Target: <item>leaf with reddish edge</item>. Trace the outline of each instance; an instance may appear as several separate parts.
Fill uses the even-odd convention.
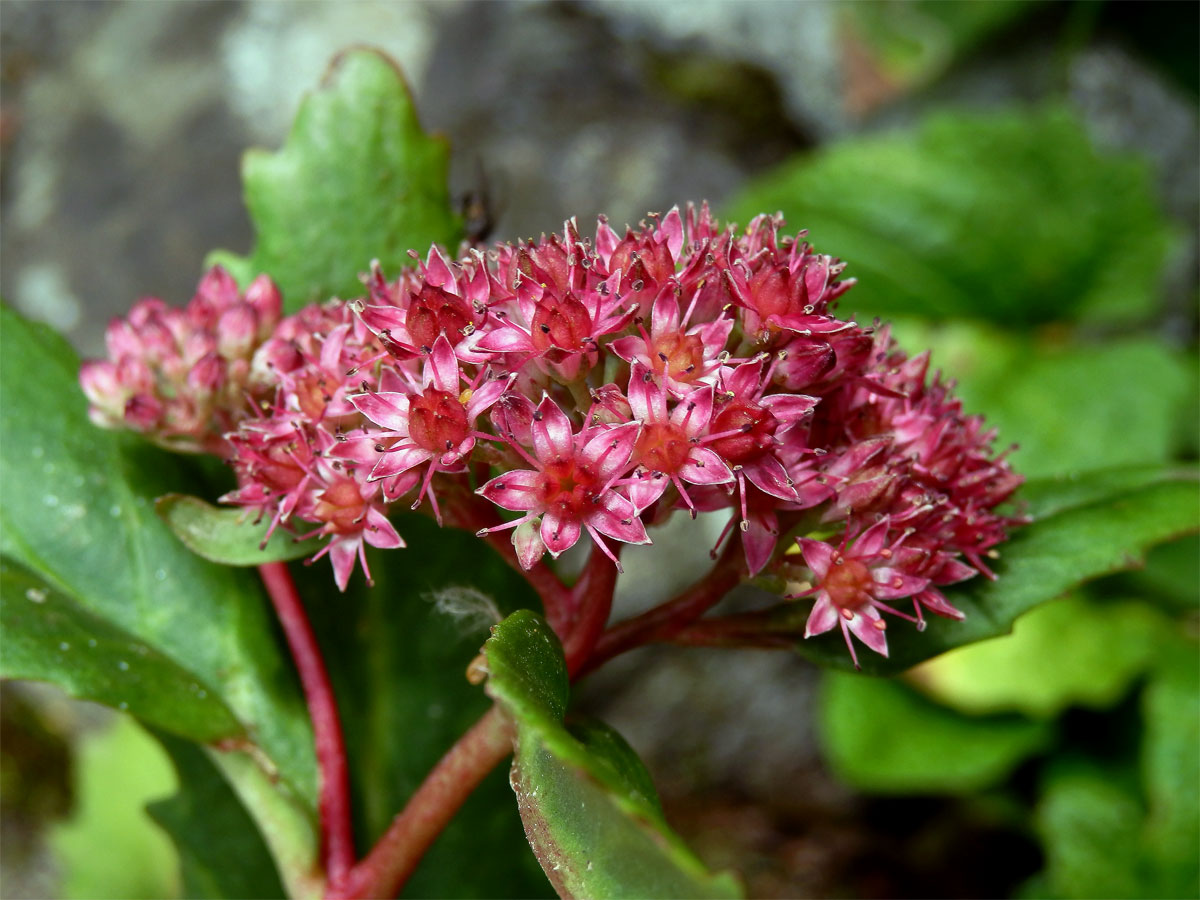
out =
[[[1028,493],[1030,509],[1038,513],[1030,525],[1015,529],[1009,541],[999,546],[995,582],[979,577],[944,590],[947,600],[967,615],[961,622],[932,616],[924,633],[894,619],[888,630],[889,658],[865,652],[859,659],[865,673],[883,675],[896,673],[954,647],[1010,632],[1015,618],[1042,602],[1061,596],[1080,583],[1141,565],[1145,553],[1155,545],[1200,530],[1197,475],[1195,468],[1178,466],[1104,470],[1073,477],[1029,481],[1017,499]],[[852,667],[843,643],[834,636],[798,641],[796,651],[815,662],[844,670]],[[771,629],[784,632],[794,627],[801,632],[810,604],[800,603],[777,606]]]
[[[208,261],[224,264],[241,283],[261,272],[269,273],[279,285],[289,312],[336,295],[347,298],[365,293],[357,277],[374,257],[388,274],[412,261],[407,252],[414,248],[423,255],[433,241],[452,247],[461,236],[461,224],[452,211],[447,184],[448,150],[445,141],[425,134],[419,123],[409,91],[396,65],[379,51],[360,48],[343,52],[333,62],[320,88],[303,100],[283,149],[274,153],[251,149],[243,158],[242,171],[246,204],[256,230],[256,247],[247,258],[218,250]]]
[[[200,498],[183,494],[168,494],[155,501],[155,510],[188,549],[210,561],[230,566],[252,566],[310,556],[321,550],[322,541],[316,538],[298,542],[289,532],[277,528],[264,547],[262,542],[269,523],[257,519],[253,513],[243,508],[221,508],[208,503]]]
[[[676,897],[697,898],[742,896],[735,878],[727,873],[711,875],[667,825],[647,771],[627,743],[610,727],[595,721],[564,724],[569,695],[568,672],[558,638],[540,616],[523,609],[496,626],[484,649],[490,675],[486,689],[512,719],[518,731],[511,779],[529,842],[549,879],[562,897]]]

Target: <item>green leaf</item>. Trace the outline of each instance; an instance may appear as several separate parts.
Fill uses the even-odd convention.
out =
[[[174,787],[174,774],[160,747],[128,717],[116,717],[101,731],[84,734],[77,743],[74,764],[76,807],[69,821],[51,828],[48,841],[63,873],[62,896],[66,900],[128,900],[179,895],[176,873],[176,859],[169,841],[146,815],[145,803],[169,793]]]
[[[495,627],[484,649],[489,672],[487,690],[513,720],[517,728],[516,753],[511,778],[530,843],[560,897],[735,897],[741,894],[735,879],[728,874],[712,875],[667,826],[645,769],[627,744],[615,732],[599,723],[587,722],[573,732],[562,722],[570,694],[565,664],[557,637],[538,615],[522,610]]]
[[[176,662],[119,627],[79,606],[74,600],[11,561],[0,561],[0,622],[5,638],[0,676],[45,681],[56,684],[75,698],[90,700],[133,713],[144,721],[199,741],[245,739],[245,729],[212,688]]]
[[[1047,778],[1047,785],[1035,813],[1035,826],[1042,839],[1047,868],[1039,878],[1033,896],[1087,899],[1096,897],[1131,898],[1158,896],[1147,892],[1140,873],[1143,809],[1134,789],[1112,773],[1074,760],[1053,767]]]
[[[965,713],[1019,712],[1035,718],[1052,718],[1073,704],[1101,709],[1116,703],[1153,661],[1166,634],[1164,618],[1148,605],[1134,602],[1097,603],[1080,594],[1038,606],[1017,619],[1011,635],[964,646],[927,662],[912,672],[913,682],[942,703]]]
[[[130,436],[101,431],[88,423],[86,403],[77,385],[78,360],[61,338],[2,307],[0,313],[0,430],[5,436],[0,462],[4,501],[0,514],[0,551],[41,582],[53,598],[39,605],[25,600],[24,590],[11,598],[26,646],[44,646],[57,629],[71,629],[71,663],[60,665],[44,659],[42,677],[107,698],[128,701],[129,711],[195,740],[212,740],[219,731],[214,703],[219,700],[232,714],[226,736],[246,744],[275,780],[304,804],[300,816],[314,815],[316,780],[311,731],[293,670],[276,640],[268,606],[252,573],[211,564],[187,550],[152,511],[155,497],[196,482],[194,471],[185,463]],[[87,675],[107,662],[125,636],[147,651],[124,671],[117,660],[110,683]],[[89,646],[83,630],[96,621],[95,648]],[[182,694],[177,670],[190,676]],[[136,692],[117,698],[120,686]],[[19,638],[6,628],[6,643]]]
[[[730,207],[730,217],[743,222],[761,212],[782,210],[793,228],[807,228],[817,249],[845,259],[860,283],[842,301],[843,310],[882,316],[971,317],[1017,326],[1082,317],[1122,322],[1144,318],[1157,303],[1157,287],[1170,235],[1145,162],[1099,154],[1080,123],[1063,109],[980,114],[944,113],[931,117],[916,130],[852,139],[797,159],[758,179]]]
[[[1122,470],[1114,473],[1112,494],[1102,497],[1076,489],[1072,481],[1033,482],[1030,486],[1043,508],[1054,510],[1029,525],[1015,529],[1009,541],[999,547],[995,582],[978,577],[944,591],[948,599],[967,615],[962,622],[932,617],[925,633],[900,627],[888,629],[889,658],[860,652],[863,670],[873,674],[893,674],[955,647],[1010,632],[1016,618],[1038,604],[1060,596],[1082,582],[1138,565],[1148,548],[1200,529],[1200,508],[1196,473],[1176,469],[1155,480],[1147,469],[1135,480]],[[843,669],[852,668],[840,632],[797,642],[797,652],[819,663]],[[809,604],[790,604],[780,608],[779,629],[802,628]],[[1096,487],[1106,476],[1100,472],[1085,476]],[[1139,481],[1143,484],[1128,490],[1128,485]]]
[[[255,566],[274,561],[294,559],[315,554],[321,548],[321,541],[315,538],[299,542],[286,531],[277,528],[266,545],[261,546],[269,523],[257,521],[249,511],[241,508],[223,508],[214,506],[197,497],[181,494],[168,494],[155,501],[155,510],[180,540],[193,552],[213,562],[228,566]]]
[[[1000,782],[1020,761],[1046,747],[1055,732],[1050,725],[1016,716],[968,717],[930,702],[900,682],[828,672],[824,679],[819,711],[819,734],[825,758],[839,777],[860,790],[884,793],[966,793]]]
[[[1156,882],[1153,887],[1157,896],[1194,897],[1200,895],[1200,791],[1200,648],[1193,639],[1178,638],[1162,644],[1157,669],[1142,697],[1144,727],[1142,749],[1142,781],[1148,805],[1144,844]]]
[[[148,813],[170,836],[179,853],[184,896],[191,898],[276,898],[285,896],[274,865],[254,822],[205,752],[193,744],[159,733],[158,737],[178,773],[178,789],[175,796],[149,804]]]
[[[377,258],[387,273],[411,262],[406,252],[413,248],[423,255],[434,242],[453,247],[461,235],[461,225],[451,210],[447,186],[448,148],[443,140],[429,137],[421,128],[408,88],[395,64],[378,51],[353,48],[335,58],[320,88],[302,101],[285,146],[275,154],[255,149],[244,154],[242,170],[246,203],[256,230],[256,246],[248,259],[223,252],[211,255],[210,262],[224,263],[241,282],[264,271],[277,281],[289,312],[336,295],[347,299],[364,292],[358,277]]]
[[[364,851],[379,837],[437,761],[490,706],[490,700],[464,675],[496,619],[487,606],[491,601],[502,613],[539,602],[526,581],[470,532],[439,528],[427,516],[402,512],[392,517],[395,527],[408,543],[407,549],[368,552],[375,587],[368,590],[360,574],[354,577],[346,594],[335,594],[328,563],[293,568],[329,667],[346,734],[359,847]],[[528,848],[505,771],[497,769],[475,792],[425,856],[404,890],[407,897],[537,897],[551,894],[548,883]],[[476,605],[478,618],[455,618],[437,608],[437,598],[452,598],[456,609]]]

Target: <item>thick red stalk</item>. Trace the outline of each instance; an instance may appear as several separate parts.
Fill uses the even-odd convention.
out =
[[[512,751],[511,728],[497,708],[493,707],[444,755],[410,799],[408,803],[370,853],[339,884],[331,880],[327,900],[392,897],[396,895],[428,849],[467,798],[490,771]]]
[[[329,884],[336,884],[348,874],[355,861],[347,760],[335,697],[321,653],[298,592],[285,562],[274,562],[258,566],[260,575],[274,606],[300,676],[315,736],[315,748],[319,771],[319,807],[322,838],[322,856]]]

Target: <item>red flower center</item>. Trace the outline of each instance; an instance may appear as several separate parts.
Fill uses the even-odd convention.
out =
[[[319,520],[328,524],[330,532],[346,534],[361,531],[366,504],[360,493],[358,484],[353,478],[340,477],[325,489],[315,508],[315,514]]]
[[[656,373],[667,375],[679,382],[690,382],[701,375],[704,355],[704,344],[698,335],[689,335],[679,331],[676,331],[654,337],[649,348],[650,363],[652,368]]]
[[[549,463],[542,471],[541,499],[545,509],[554,511],[564,518],[579,518],[582,511],[591,504],[597,493],[597,480],[591,471],[581,466],[572,458]]]
[[[593,324],[591,316],[584,304],[571,293],[562,297],[539,301],[534,312],[531,330],[532,343],[537,350],[544,351],[553,348],[577,352],[593,348],[584,345],[592,336]]]
[[[436,287],[425,285],[414,299],[406,315],[405,323],[410,335],[418,348],[432,348],[439,335],[445,335],[452,345],[456,345],[463,339],[463,330],[473,323],[471,310],[465,300]]]
[[[769,411],[755,405],[732,401],[714,418],[711,428],[713,434],[735,430],[741,432],[716,440],[709,446],[731,465],[743,465],[754,461],[772,446],[776,420]]]
[[[633,457],[635,461],[652,471],[674,474],[686,463],[690,448],[686,433],[679,427],[670,423],[654,423],[643,425],[636,442]]]
[[[828,592],[833,603],[841,609],[855,610],[871,599],[870,587],[874,584],[869,569],[861,562],[852,558],[840,557],[831,566],[821,587]]]
[[[470,430],[464,406],[457,397],[449,393],[430,388],[422,394],[411,397],[408,423],[410,439],[422,449],[437,453],[443,453],[460,445],[468,436]]]

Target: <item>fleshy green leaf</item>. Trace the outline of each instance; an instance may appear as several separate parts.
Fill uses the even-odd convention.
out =
[[[1126,472],[1114,472],[1115,491],[1099,500],[1096,492],[1081,492],[1072,480],[1054,479],[1029,485],[1042,507],[1054,511],[1015,531],[1009,541],[999,547],[995,582],[978,577],[943,592],[967,616],[962,622],[932,617],[925,633],[903,626],[888,630],[889,659],[866,651],[858,655],[865,671],[875,674],[893,674],[952,648],[1009,632],[1016,618],[1038,604],[1060,596],[1082,582],[1138,565],[1149,547],[1200,529],[1197,477],[1193,470],[1177,469],[1156,480],[1148,469],[1135,479]],[[822,664],[845,669],[852,667],[840,633],[835,632],[797,643],[798,652]],[[780,609],[780,628],[801,628],[809,608],[806,603]],[[1106,476],[1094,472],[1085,478],[1094,487]],[[1126,488],[1137,481],[1144,481],[1141,487]],[[1056,496],[1055,484],[1063,490]]]
[[[103,618],[92,613],[12,561],[0,561],[0,625],[6,638],[0,670],[3,677],[45,681],[56,684],[74,697],[130,711],[149,724],[201,741],[245,738],[245,729],[210,686],[157,650]]]
[[[421,127],[408,89],[396,65],[378,51],[354,48],[336,57],[321,87],[302,102],[285,146],[275,154],[253,149],[244,155],[242,170],[246,203],[256,231],[256,246],[248,259],[224,252],[213,254],[210,261],[225,264],[240,281],[265,271],[277,281],[289,311],[336,295],[347,299],[364,292],[358,277],[377,258],[388,273],[412,261],[406,253],[413,248],[423,255],[434,241],[451,247],[460,238],[461,226],[451,209],[447,186],[448,149],[444,141],[428,136]]]
[[[807,228],[817,249],[843,258],[860,283],[842,301],[842,309],[869,315],[965,316],[1019,325],[1084,317],[1123,321],[1142,318],[1154,307],[1159,276],[1169,241],[1168,225],[1156,204],[1148,168],[1144,162],[1098,154],[1080,123],[1068,112],[1052,109],[991,114],[943,113],[930,118],[919,129],[849,140],[786,164],[756,181],[731,207],[730,216],[743,223],[758,212],[782,210],[792,228]]]
[[[155,510],[181,541],[193,552],[213,562],[228,566],[255,566],[274,561],[294,559],[315,554],[322,547],[319,539],[296,541],[290,533],[277,528],[265,546],[260,548],[269,523],[256,520],[254,515],[245,509],[216,507],[197,497],[181,494],[168,494],[155,501]]]
[[[11,598],[29,642],[52,640],[56,629],[71,629],[71,665],[42,672],[69,690],[79,687],[104,699],[117,699],[116,689],[127,684],[129,711],[198,741],[215,738],[214,701],[220,701],[232,714],[228,737],[251,741],[257,759],[312,812],[316,783],[311,731],[295,677],[273,634],[268,606],[252,573],[213,565],[185,548],[152,511],[154,498],[194,483],[197,476],[186,463],[131,437],[100,430],[88,423],[85,401],[77,385],[78,361],[70,348],[47,328],[30,324],[5,307],[0,309],[0,430],[6,437],[0,459],[4,504],[0,511],[0,546],[5,556],[43,583],[54,599],[31,604],[22,592]],[[74,680],[112,660],[115,641],[126,637],[147,651],[124,670],[116,660],[111,682]],[[106,623],[93,634],[97,647],[90,647],[83,630],[94,619]],[[142,665],[155,665],[164,678],[158,685]],[[190,677],[182,694],[175,668]],[[19,639],[6,628],[6,643]],[[205,727],[183,729],[191,720]],[[170,701],[179,708],[166,713]]]
[[[149,804],[148,813],[170,836],[179,853],[184,896],[191,898],[277,898],[285,896],[271,858],[254,823],[219,771],[199,747],[160,733],[159,737],[177,772],[179,785],[175,796]]]
[[[998,782],[1026,757],[1046,746],[1054,733],[1050,725],[1016,716],[968,717],[930,702],[902,683],[829,672],[825,677],[820,706],[820,737],[826,759],[841,779],[862,790],[886,793],[957,793],[974,791]]]
[[[513,719],[517,729],[516,752],[511,779],[531,846],[561,897],[740,897],[737,883],[729,874],[711,875],[666,824],[644,767],[621,737],[601,723],[589,722],[572,731],[562,722],[570,694],[565,664],[558,640],[546,623],[534,613],[522,610],[495,627],[484,649],[489,670],[488,691]]]
[[[965,713],[1019,712],[1037,718],[1051,718],[1073,704],[1101,709],[1116,702],[1151,664],[1166,633],[1164,618],[1151,607],[1135,602],[1097,603],[1080,594],[1039,606],[1017,619],[1011,635],[962,647],[929,661],[913,671],[912,680],[942,703]]]

